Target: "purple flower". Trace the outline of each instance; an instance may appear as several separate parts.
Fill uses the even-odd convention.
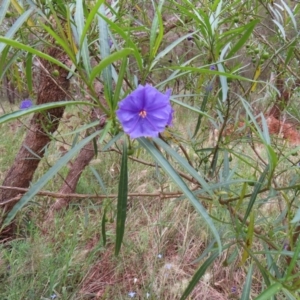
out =
[[[211,70],[213,71],[217,69],[215,65],[211,65],[210,67],[210,71]]]
[[[33,107],[33,104],[31,100],[30,99],[26,99],[22,101],[20,105],[20,109],[26,109],[31,107],[32,105]]]
[[[169,98],[172,90],[168,90],[164,95],[155,88],[147,84],[146,86],[139,85],[137,89],[130,94],[119,103],[119,108],[116,112],[118,118],[125,132],[130,135],[131,138],[146,137],[157,137],[159,133],[163,131],[167,125],[171,125],[172,121],[173,113]]]

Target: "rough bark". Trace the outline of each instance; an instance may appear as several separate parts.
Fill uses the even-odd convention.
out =
[[[88,143],[79,153],[75,160],[72,164],[71,168],[64,182],[59,191],[59,193],[63,194],[67,194],[74,193],[78,182],[83,171],[89,164],[95,155],[93,142]],[[67,207],[72,200],[71,198],[58,198],[55,202],[50,208],[45,219],[44,225],[48,226],[49,222],[50,224],[54,216],[54,213],[59,211]],[[92,112],[92,120],[99,119],[99,124],[96,129],[102,128],[105,124],[106,119],[104,115],[100,116],[100,109],[95,110],[95,108]]]
[[[39,112],[34,114],[31,120],[30,125],[25,138],[13,164],[7,174],[2,185],[28,188],[37,167],[41,159],[44,155],[46,147],[51,140],[51,134],[57,130],[59,123],[65,108],[54,108],[41,113]],[[66,100],[68,97],[67,92],[69,88],[69,80],[67,79],[68,71],[53,64],[48,61],[40,60],[40,67],[41,71],[40,78],[40,82],[37,99],[37,104]],[[59,48],[51,48],[47,53],[68,66],[71,66],[65,54]],[[12,190],[2,190],[0,196],[0,203],[8,200],[18,195],[18,191]],[[2,216],[11,210],[15,203],[11,202],[2,208]],[[50,76],[55,69],[60,74],[56,77]]]

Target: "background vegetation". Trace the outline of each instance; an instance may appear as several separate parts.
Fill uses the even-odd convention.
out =
[[[196,1],[124,1],[41,0],[15,1],[2,0],[0,11],[0,79],[1,83],[0,144],[0,199],[1,215],[0,294],[2,299],[299,299],[300,212],[299,207],[299,103],[299,5],[297,1],[236,1],[232,0]],[[174,111],[173,125],[155,139],[141,138],[132,140],[124,134],[115,114],[119,102],[139,85],[151,84],[162,92],[172,88],[171,100]],[[31,98],[35,105],[25,110],[19,110],[20,101]]]

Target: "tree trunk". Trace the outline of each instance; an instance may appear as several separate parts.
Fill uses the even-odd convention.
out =
[[[59,191],[59,193],[64,194],[69,194],[74,193],[79,179],[83,171],[89,164],[93,158],[95,154],[93,141],[92,141],[83,148],[82,148],[74,162],[73,162],[70,170],[64,182]],[[48,227],[54,217],[54,213],[59,211],[67,207],[72,199],[68,198],[58,198],[55,202],[50,208],[45,219],[44,224]],[[98,130],[104,127],[106,119],[102,112],[98,109],[93,109],[91,118],[93,122],[94,121],[99,118],[99,125],[95,127]]]
[[[43,112],[38,112],[34,114],[31,120],[29,129],[13,164],[7,174],[2,185],[8,186],[12,186],[24,188],[28,188],[33,177],[34,173],[45,153],[45,149],[51,140],[51,134],[57,130],[59,123],[65,109],[61,107],[47,110]],[[67,79],[68,71],[49,62],[41,59],[40,66],[41,70],[40,87],[38,91],[37,104],[41,104],[65,100],[68,98],[67,92],[69,88],[69,80]],[[70,67],[70,62],[64,53],[59,48],[51,48],[48,52],[48,54]],[[18,191],[12,190],[2,190],[0,194],[0,203],[8,200],[18,195]],[[10,202],[0,209],[3,210],[1,215],[4,216],[11,210],[16,202]],[[57,77],[52,76],[54,69],[60,73]],[[11,234],[11,230],[7,231]]]

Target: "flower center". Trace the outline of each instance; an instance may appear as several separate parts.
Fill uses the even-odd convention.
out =
[[[147,116],[147,112],[145,110],[141,110],[143,111],[140,111],[139,116],[142,116],[140,117],[145,118]]]

